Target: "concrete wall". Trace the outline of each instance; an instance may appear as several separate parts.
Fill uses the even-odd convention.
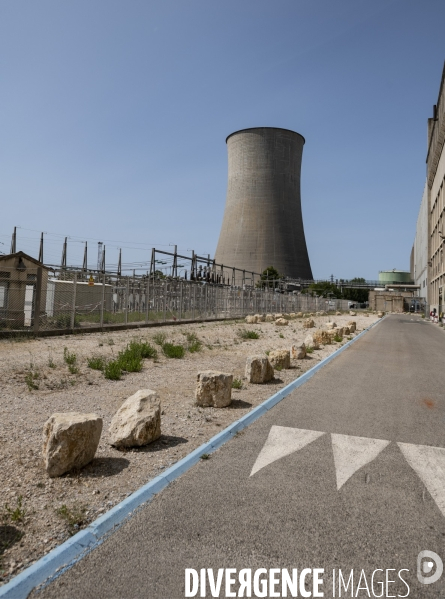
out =
[[[414,283],[420,285],[418,296],[426,299],[428,290],[428,202],[428,191],[425,183],[425,186],[418,215],[416,227],[416,234],[414,244],[413,268]]]
[[[295,278],[312,279],[312,273],[307,250],[302,219],[300,191],[300,175],[304,138],[299,134],[288,130],[263,127],[238,131],[227,138],[228,158],[228,185],[225,212],[215,257],[216,262],[255,272],[262,272],[267,266],[273,266],[283,275]]]

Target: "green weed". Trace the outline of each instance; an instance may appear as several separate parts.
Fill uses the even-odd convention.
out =
[[[314,352],[314,348],[309,346],[310,347],[306,347],[306,353],[310,354]]]
[[[6,516],[13,522],[24,522],[26,514],[26,510],[22,507],[22,494],[17,499],[17,504],[15,508],[11,508],[8,504],[5,504]]]
[[[165,356],[171,358],[180,359],[184,357],[185,353],[185,347],[181,345],[176,345],[171,343],[165,342],[162,346],[162,350]]]
[[[66,522],[70,534],[74,534],[79,527],[85,523],[85,515],[86,509],[82,506],[74,506],[71,508],[64,504],[56,510],[57,515]]]
[[[342,337],[338,335],[335,335],[333,339],[334,339],[335,342],[340,342],[342,341]]]
[[[122,376],[122,369],[118,361],[114,360],[115,361],[109,361],[105,366],[103,370],[105,378],[111,380],[120,380]]]
[[[202,347],[202,342],[200,341],[195,333],[186,333],[187,345],[187,350],[191,353],[195,353],[201,351]]]
[[[64,351],[64,359],[65,363],[69,366],[75,366],[77,361],[77,357],[75,353],[70,353],[68,349],[65,346]]]
[[[87,363],[89,368],[96,370],[103,371],[105,366],[105,362],[104,358],[100,357],[93,357],[87,359]]]
[[[163,345],[166,341],[166,337],[165,333],[159,332],[154,335],[153,338],[154,343],[162,347]]]
[[[25,378],[25,382],[27,385],[29,390],[38,390],[39,388],[39,384],[34,381],[39,378],[39,374],[40,373],[31,371],[26,374]]]
[[[232,388],[235,389],[242,389],[243,385],[242,380],[239,378],[234,378],[232,384]]]
[[[259,339],[260,335],[257,332],[252,330],[241,329],[237,331],[237,335],[241,338],[246,340],[247,339]]]

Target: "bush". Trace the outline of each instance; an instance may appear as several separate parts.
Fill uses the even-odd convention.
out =
[[[167,342],[162,345],[162,350],[165,356],[171,358],[179,359],[183,358],[185,354],[185,350],[184,346],[180,345],[176,345]]]
[[[107,363],[104,368],[103,372],[105,377],[110,380],[120,380],[122,376],[122,369],[118,361],[114,360]]]
[[[335,342],[340,342],[342,341],[342,337],[338,335],[335,335],[333,339],[334,339]]]
[[[105,367],[105,362],[104,358],[100,357],[92,357],[87,360],[88,366],[90,368],[96,370],[103,371]]]
[[[153,359],[157,359],[158,353],[156,349],[151,345],[147,342],[139,342],[138,347],[142,358],[147,359],[151,358]],[[136,346],[136,342],[132,342],[131,341],[130,346]]]
[[[240,338],[245,339],[259,339],[259,335],[256,331],[250,330],[240,329],[237,333]]]
[[[117,361],[121,369],[128,372],[140,372],[142,369],[142,357],[138,347],[130,344],[124,351],[119,352],[118,356]]]
[[[312,347],[306,347],[306,353],[309,354],[313,353],[314,352],[314,348]]]

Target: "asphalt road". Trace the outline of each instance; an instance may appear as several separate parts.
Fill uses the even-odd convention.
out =
[[[337,585],[339,568],[347,580],[353,568],[353,597],[408,596],[416,599],[445,597],[445,573],[435,584],[419,584],[416,573],[417,556],[421,550],[434,551],[445,561],[445,450],[419,447],[445,448],[445,331],[415,316],[389,316],[244,432],[178,479],[98,548],[36,595],[40,599],[146,599],[178,599],[184,597],[185,569],[251,568],[324,569],[321,597],[333,597],[332,580],[335,569]],[[392,581],[387,590],[376,583],[387,577]],[[371,575],[376,570],[374,587],[371,591]],[[351,587],[339,596],[351,597]],[[205,597],[212,597],[207,584]],[[361,590],[357,588],[362,569]],[[224,587],[219,596],[225,597]]]

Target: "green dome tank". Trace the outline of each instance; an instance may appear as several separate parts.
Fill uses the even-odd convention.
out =
[[[412,282],[411,275],[410,271],[403,271],[394,269],[389,271],[379,271],[379,283],[386,284],[401,284],[408,283]]]

